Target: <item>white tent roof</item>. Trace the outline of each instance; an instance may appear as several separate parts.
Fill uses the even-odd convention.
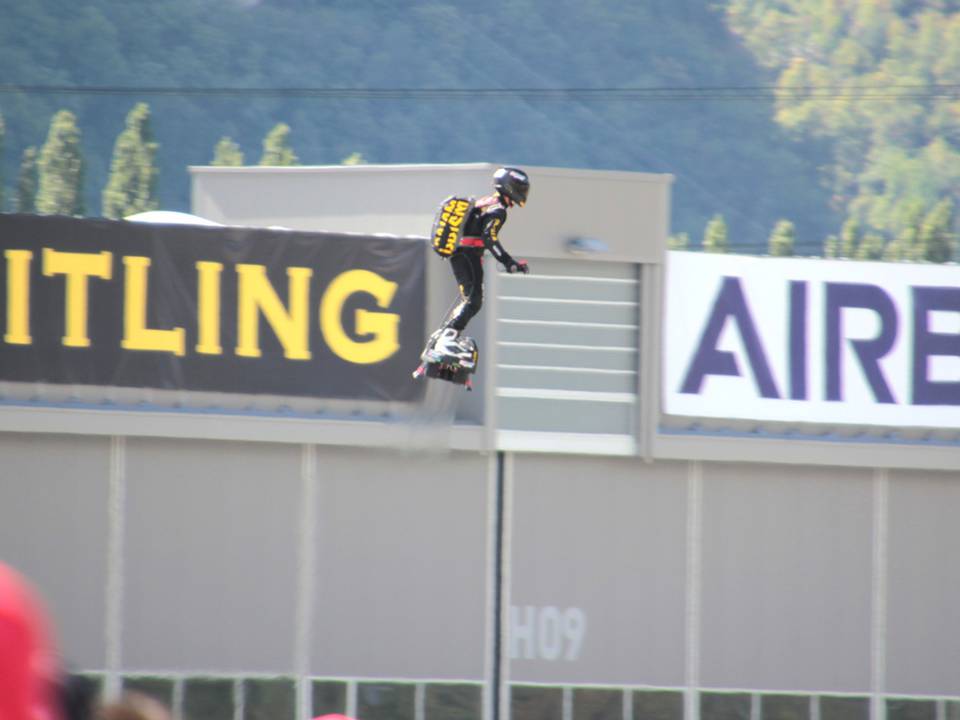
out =
[[[222,226],[222,224],[205,218],[187,213],[172,211],[150,211],[134,214],[123,218],[129,221],[162,224],[180,224],[195,225]]]

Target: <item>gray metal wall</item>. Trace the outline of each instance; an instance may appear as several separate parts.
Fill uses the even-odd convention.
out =
[[[27,573],[41,589],[58,627],[62,644],[71,659],[84,668],[106,668],[107,641],[106,612],[109,573],[111,438],[5,433],[0,435],[0,558]]]
[[[414,683],[412,712],[445,683],[470,683],[483,690],[489,717],[494,646],[493,565],[496,456],[473,453],[433,453],[310,445],[6,433],[0,436],[0,556],[32,576],[49,602],[67,659],[116,687],[124,677],[171,676],[189,689],[190,677],[284,677],[298,700],[296,718],[309,716],[312,679],[352,682],[353,711],[365,701],[357,682]],[[507,453],[504,462],[504,676],[517,720],[555,696],[565,714],[589,688],[614,688],[617,712],[633,712],[660,690],[683,701],[668,717],[716,719],[726,700],[765,719],[784,692],[814,709],[838,696],[856,698],[877,717],[903,717],[903,695],[942,711],[960,695],[955,669],[960,628],[952,599],[960,587],[953,555],[959,539],[954,515],[960,494],[955,473],[686,461]]]
[[[955,712],[960,685],[955,672],[960,629],[952,602],[960,575],[951,557],[956,544],[957,474],[741,463],[663,462],[542,456],[517,454],[512,465],[511,604],[523,607],[579,608],[587,630],[577,658],[528,656],[529,616],[520,614],[522,641],[516,641],[509,679],[516,682],[592,686],[636,685],[678,689],[684,696],[687,717],[779,717],[783,698],[800,698],[800,718],[838,710],[833,701],[840,696],[875,718]]]
[[[707,686],[773,690],[862,691],[870,688],[873,517],[871,477],[869,471],[796,468],[789,472],[772,465],[706,465],[702,469],[700,556],[700,681]]]
[[[516,636],[529,624],[525,608],[536,608],[533,629],[511,643],[514,654],[509,671],[511,681],[582,684],[680,686],[684,684],[684,644],[686,528],[686,471],[683,463],[642,465],[630,460],[520,455],[513,458],[511,471],[510,578],[510,604],[519,609],[510,626]],[[555,631],[544,618],[544,608],[558,607],[569,627],[560,629],[561,652],[551,653]],[[570,608],[580,611],[584,630],[577,653],[574,646],[576,640]]]
[[[960,663],[960,619],[955,600],[960,592],[960,568],[955,558],[955,549],[960,546],[960,527],[956,521],[956,510],[960,505],[960,473],[913,472],[895,471],[884,480],[887,539],[882,549],[885,557],[886,626],[884,668],[890,691],[907,694],[958,694],[958,678],[956,670]]]
[[[67,659],[88,670],[115,673],[250,673],[483,679],[488,616],[488,459],[478,454],[393,452],[260,443],[0,434],[0,557],[28,573],[49,599]]]

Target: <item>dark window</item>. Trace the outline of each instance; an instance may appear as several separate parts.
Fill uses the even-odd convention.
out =
[[[480,720],[482,716],[482,689],[480,685],[457,684],[432,684],[426,686],[425,703],[425,714],[426,720]]]
[[[511,689],[511,720],[556,720],[562,717],[563,696],[562,698],[562,688],[548,687],[522,686],[514,685]]]
[[[821,696],[819,700],[820,710],[820,720],[869,720],[869,702],[867,698],[861,697],[847,697]]]
[[[705,692],[700,695],[701,720],[749,720],[751,708],[751,698],[750,694]]]
[[[183,714],[186,720],[233,720],[234,708],[234,681],[226,679],[193,678],[186,680],[184,687],[183,708]]]
[[[65,705],[65,715],[69,717],[88,717],[101,700],[105,682],[103,676],[95,673],[84,673],[68,671],[64,677],[63,698]]]
[[[887,720],[935,720],[936,716],[936,705],[934,701],[922,700],[892,699],[887,699]]]
[[[93,692],[95,696],[99,697],[103,690],[105,682],[104,677],[97,673],[87,673],[70,673],[77,677],[79,682],[86,688]]]
[[[761,720],[809,720],[810,698],[806,696],[780,695],[763,695],[761,699]]]
[[[346,683],[337,681],[313,681],[312,686],[312,717],[317,717],[327,714],[343,714],[346,709]]]
[[[573,720],[623,720],[623,692],[619,690],[605,689],[574,688],[573,693]]]
[[[248,679],[244,681],[244,720],[294,720],[296,713],[296,698],[294,680],[287,678],[271,678],[269,679]]]
[[[633,693],[632,703],[633,709],[633,720],[682,720],[684,713],[683,693],[675,691],[662,691],[640,690]]]
[[[411,684],[391,683],[358,683],[358,706],[357,715],[364,720],[414,720],[415,686]]]

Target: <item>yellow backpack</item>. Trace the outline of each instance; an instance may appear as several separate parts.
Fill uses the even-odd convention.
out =
[[[475,199],[455,196],[449,196],[442,203],[435,216],[431,230],[431,239],[433,250],[442,257],[449,257],[459,246],[467,219],[474,206]]]

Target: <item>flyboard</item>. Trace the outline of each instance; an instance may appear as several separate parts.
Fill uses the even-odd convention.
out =
[[[444,329],[431,336],[421,354],[421,362],[411,375],[416,379],[423,377],[443,380],[472,390],[472,376],[477,368],[479,357],[476,341],[469,337],[458,337],[456,330]]]

